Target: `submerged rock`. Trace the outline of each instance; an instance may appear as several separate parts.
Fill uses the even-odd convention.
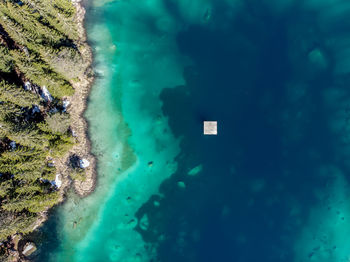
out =
[[[127,225],[127,228],[132,228],[136,227],[137,223],[137,220],[136,219],[132,219],[128,221],[126,225]]]
[[[231,208],[230,207],[225,205],[225,207],[224,205],[221,211],[221,215],[223,218],[228,216],[231,212]]]
[[[200,172],[201,172],[203,167],[202,166],[201,164],[191,169],[187,174],[191,176],[195,176],[196,175]]]
[[[139,225],[141,229],[146,231],[147,230],[148,230],[149,225],[149,221],[148,216],[146,213],[140,220],[140,221]]]
[[[252,192],[256,193],[261,192],[264,188],[266,184],[265,180],[263,179],[256,179],[252,181],[250,185],[251,189]]]
[[[206,11],[203,16],[203,20],[205,21],[209,21],[211,17],[211,14],[212,12],[210,8],[207,8]]]
[[[308,55],[309,61],[314,65],[318,67],[319,69],[323,69],[327,67],[328,65],[327,60],[324,54],[320,49],[316,48],[315,47]]]
[[[180,182],[177,182],[178,187],[183,189],[186,188],[186,184],[182,181],[178,181]]]
[[[141,262],[142,261],[142,257],[140,253],[137,253],[134,258],[133,258],[135,262]]]

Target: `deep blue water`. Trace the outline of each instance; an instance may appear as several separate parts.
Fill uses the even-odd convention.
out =
[[[320,200],[315,191],[327,191],[333,178],[328,174],[324,174],[320,171],[324,166],[335,165],[348,174],[347,155],[339,147],[344,133],[331,131],[330,122],[334,114],[325,104],[324,92],[335,85],[346,92],[344,99],[349,96],[347,75],[336,75],[334,67],[336,62],[326,42],[332,32],[325,32],[315,20],[315,14],[302,8],[297,2],[280,16],[270,12],[266,5],[259,6],[255,1],[245,1],[235,18],[226,17],[229,7],[215,2],[209,24],[205,23],[186,26],[177,36],[177,45],[182,54],[194,61],[194,65],[185,69],[183,73],[187,85],[164,89],[161,95],[163,113],[168,116],[171,129],[177,137],[181,137],[181,152],[177,157],[178,171],[161,185],[161,192],[165,197],[154,196],[138,210],[137,217],[148,215],[150,223],[148,230],[138,229],[146,241],[157,246],[159,261],[205,261],[266,262],[297,261],[294,247],[302,230],[308,222],[310,211]],[[202,136],[202,120],[218,120],[218,136]],[[331,256],[313,260],[314,253],[324,248],[310,243],[310,251],[303,261],[338,261]],[[320,50],[329,62],[326,67],[310,61],[310,51]],[[188,170],[199,164],[203,165],[202,173],[192,177],[187,175]],[[176,16],[178,12],[174,1],[167,1],[171,15]],[[184,181],[186,185],[185,191],[175,187],[177,181]],[[343,35],[350,34],[346,26],[336,33]],[[299,212],[293,215],[291,211],[296,204]],[[334,101],[334,108],[340,108],[339,101]],[[155,200],[160,202],[160,206],[153,206]]]

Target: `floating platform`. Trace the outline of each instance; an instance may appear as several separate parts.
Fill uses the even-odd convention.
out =
[[[204,135],[217,135],[217,121],[204,121],[203,124],[203,131]]]

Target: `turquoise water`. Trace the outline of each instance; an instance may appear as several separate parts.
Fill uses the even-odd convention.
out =
[[[66,203],[56,208],[37,236],[42,243],[33,259],[40,261],[229,261],[350,262],[350,190],[349,186],[350,48],[349,2],[340,0],[194,0],[94,1],[87,1],[87,33],[94,52],[96,77],[86,114],[93,151],[98,159],[98,177],[96,191],[87,198],[80,199],[70,192]],[[202,135],[202,120],[218,120],[220,135],[208,137]]]

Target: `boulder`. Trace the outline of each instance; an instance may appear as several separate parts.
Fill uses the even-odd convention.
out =
[[[38,106],[36,105],[34,105],[32,109],[32,112],[31,112],[33,116],[35,113],[40,113],[40,110]]]
[[[67,109],[70,104],[70,100],[69,102],[66,98],[64,101],[63,99],[63,112],[66,112]]]
[[[51,160],[52,161],[49,161],[47,165],[49,166],[47,167],[54,167],[55,165],[55,161]]]
[[[195,167],[190,170],[187,174],[191,176],[195,176],[196,175],[200,172],[201,172],[202,168],[202,165],[199,165]]]
[[[46,86],[43,86],[42,89],[41,95],[43,99],[47,102],[51,102],[53,99]]]
[[[178,181],[180,182],[177,182],[178,187],[183,189],[186,188],[186,184],[182,181]]]
[[[55,180],[50,182],[52,183],[51,184],[55,186],[59,189],[62,185],[61,174],[56,174]]]
[[[32,86],[30,82],[28,81],[24,83],[24,89],[27,91],[31,91],[32,90]]]
[[[14,150],[16,149],[16,142],[15,141],[11,141],[9,145],[10,145],[11,149]]]
[[[71,130],[72,136],[74,137],[78,137],[77,133],[73,130]]]
[[[37,249],[36,245],[32,242],[28,242],[24,245],[22,253],[25,256],[29,256],[34,253]]]
[[[57,113],[58,112],[60,111],[55,107],[53,108],[49,111],[49,112],[53,114]]]
[[[89,167],[90,163],[87,159],[84,158],[79,160],[79,164],[80,168],[84,169],[88,167]]]
[[[328,65],[327,60],[324,53],[320,49],[316,48],[309,52],[308,56],[309,60],[314,66],[318,67],[318,69],[325,69]]]

